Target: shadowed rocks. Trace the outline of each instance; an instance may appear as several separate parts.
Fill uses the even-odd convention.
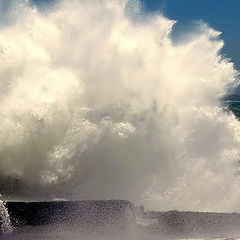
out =
[[[127,201],[117,200],[109,200],[105,201],[62,201],[40,202],[7,202],[6,206],[8,209],[12,224],[14,227],[19,228],[26,226],[47,225],[52,224],[77,225],[79,228],[95,230],[114,227],[119,229],[126,228],[130,224],[135,222],[134,208],[133,204]]]
[[[104,201],[62,201],[40,202],[6,202],[12,225],[16,228],[16,232],[29,227],[33,228],[41,226],[63,226],[67,229],[77,229],[77,231],[94,231],[125,230],[135,226],[141,233],[153,233],[157,236],[164,236],[176,238],[183,237],[187,238],[190,237],[212,237],[235,236],[240,235],[240,214],[236,213],[222,213],[200,212],[184,212],[178,211],[156,212],[145,212],[143,207],[135,207],[131,202],[122,200],[108,200]],[[137,220],[141,219],[142,225],[136,221],[135,212],[137,215]]]
[[[203,212],[187,212],[179,211],[173,210],[175,211],[159,212],[145,212],[142,214],[143,218],[148,219],[156,219],[155,223],[149,225],[146,229],[153,231],[157,231],[162,234],[170,236],[185,237],[213,237],[232,236],[236,236],[240,234],[240,214],[236,213],[225,213]]]

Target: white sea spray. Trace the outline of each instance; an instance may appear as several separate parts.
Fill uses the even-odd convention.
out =
[[[126,1],[97,0],[87,1],[68,0],[59,2],[48,11],[41,12],[26,3],[14,5],[15,13],[13,17],[6,13],[7,23],[0,27],[0,176],[17,178],[28,190],[26,194],[32,197],[78,199],[127,199],[143,204],[148,208],[224,211],[239,210],[239,198],[240,190],[238,173],[240,152],[240,125],[236,118],[222,109],[220,99],[225,93],[229,85],[236,81],[237,73],[232,64],[219,53],[223,45],[219,32],[202,23],[200,33],[192,36],[178,45],[174,44],[170,35],[175,22],[160,15],[148,16],[139,21],[140,4],[137,9],[138,20],[134,21],[126,13]],[[133,14],[131,3],[127,12]]]

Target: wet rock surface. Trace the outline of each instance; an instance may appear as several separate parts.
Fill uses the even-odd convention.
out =
[[[152,222],[145,228],[149,231],[156,231],[168,236],[175,237],[187,237],[208,238],[215,237],[232,236],[236,236],[240,235],[240,213],[225,213],[203,212],[189,212],[177,211],[173,211],[161,212],[146,212],[142,213],[142,218],[146,220],[152,220]]]
[[[91,228],[101,228],[113,226],[117,228],[125,228],[129,224],[135,222],[134,208],[133,204],[127,201],[115,200],[113,201],[109,200],[107,201],[63,201],[41,202],[7,202],[6,206],[8,209],[12,224],[14,227],[19,228],[25,226],[47,225],[51,224],[78,225],[81,227],[86,229]]]
[[[240,235],[240,213],[193,212],[171,211],[155,212],[146,212],[143,207],[136,207],[131,202],[122,200],[107,200],[105,201],[62,201],[40,202],[7,202],[5,205],[10,215],[11,223],[15,230],[12,236],[17,236],[17,234],[33,233],[36,231],[41,235],[40,229],[45,229],[44,231],[57,233],[74,232],[109,232],[117,230],[125,234],[129,230],[140,236],[152,236],[166,238],[202,238],[223,237],[227,236],[235,237]]]

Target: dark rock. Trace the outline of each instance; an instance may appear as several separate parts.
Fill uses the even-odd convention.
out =
[[[77,225],[83,229],[99,229],[107,227],[115,227],[119,229],[127,227],[130,224],[135,223],[134,205],[128,201],[116,200],[107,200],[105,201],[62,201],[40,202],[7,202],[6,204],[11,220],[13,226],[19,228],[26,226],[31,226],[53,224]]]
[[[232,236],[240,234],[240,214],[236,213],[224,213],[202,212],[183,212],[173,210],[175,211],[159,212],[150,212],[145,213],[145,217],[149,219],[153,218],[158,219],[158,223],[149,227],[149,229],[156,230],[163,234],[170,236],[185,237],[211,237]]]
[[[151,232],[160,236],[183,238],[204,238],[230,236],[236,236],[240,234],[240,214],[236,213],[222,213],[200,212],[187,212],[175,211],[159,212],[155,211],[149,212],[144,212],[144,206],[136,207],[130,202],[121,200],[108,200],[106,201],[62,201],[40,202],[7,202],[6,206],[8,209],[12,224],[16,229],[16,231],[21,231],[27,227],[44,226],[64,226],[67,230],[72,227],[80,231],[89,231],[110,230],[114,229],[121,230],[125,230],[132,226],[134,226],[143,233]],[[137,216],[141,221],[136,224],[135,212]]]

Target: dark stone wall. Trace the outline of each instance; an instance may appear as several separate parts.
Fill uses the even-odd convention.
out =
[[[191,212],[171,211],[166,212],[157,212],[145,213],[145,217],[150,218],[158,218],[158,224],[150,227],[155,229],[164,234],[171,235],[175,235],[179,237],[210,237],[227,236],[240,235],[240,214],[236,213],[222,213],[200,212]]]
[[[137,226],[144,231],[153,231],[161,236],[177,237],[181,237],[185,238],[190,237],[213,237],[232,236],[240,234],[240,214],[236,213],[187,212],[176,211],[158,212],[144,212],[144,207],[135,207],[131,202],[122,200],[109,200],[107,201],[63,201],[41,202],[7,202],[6,206],[8,209],[13,226],[20,230],[26,226],[62,224],[68,227],[74,226],[81,230],[94,230],[125,229],[132,225]],[[135,212],[138,218],[147,219],[155,219],[151,225],[145,226],[136,225]]]
[[[124,228],[129,224],[135,222],[134,205],[128,201],[116,200],[110,200],[106,201],[62,201],[40,202],[8,202],[6,203],[13,226],[18,227],[31,225],[60,224],[78,225],[84,228],[93,227],[115,226],[119,228]]]

